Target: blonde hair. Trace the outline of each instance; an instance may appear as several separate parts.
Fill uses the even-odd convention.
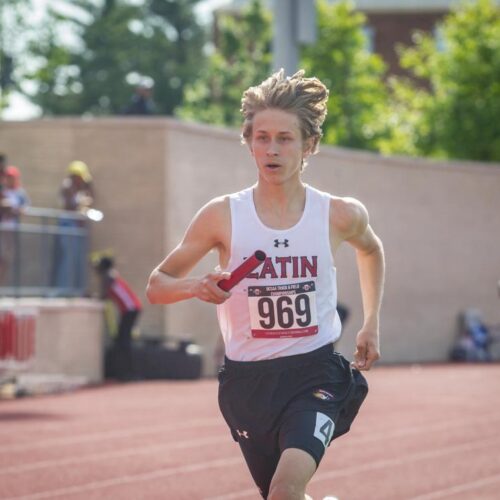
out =
[[[253,118],[260,111],[272,108],[294,113],[298,118],[303,141],[312,138],[312,146],[311,153],[317,152],[319,142],[323,134],[321,128],[327,113],[327,103],[329,91],[321,81],[314,77],[304,78],[305,70],[300,70],[290,77],[285,77],[283,68],[258,85],[247,89],[243,94],[241,111],[244,119],[242,130],[242,142],[248,143],[252,134]]]

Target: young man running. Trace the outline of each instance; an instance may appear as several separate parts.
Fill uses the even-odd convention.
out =
[[[303,183],[301,173],[308,157],[317,151],[329,91],[317,78],[305,78],[303,70],[288,78],[281,71],[244,93],[242,101],[243,125],[242,137],[254,158],[257,170],[257,183],[245,190],[213,199],[196,214],[180,243],[151,274],[147,292],[151,303],[166,304],[193,298],[216,304],[226,353],[225,362],[219,374],[219,405],[234,439],[238,442],[253,477],[263,497],[272,500],[304,500],[306,488],[331,440],[347,432],[367,392],[366,382],[359,370],[368,370],[379,357],[379,315],[384,279],[384,258],[382,244],[369,225],[367,210],[358,200],[330,195]],[[364,322],[356,338],[356,350],[351,364],[332,348],[340,336],[341,326],[336,309],[337,298],[335,254],[342,241],[349,244],[356,250],[364,312]],[[217,282],[229,277],[231,271],[259,249],[267,254],[265,262],[229,292],[222,291]],[[200,277],[189,276],[189,272],[212,249],[218,250],[221,269]]]

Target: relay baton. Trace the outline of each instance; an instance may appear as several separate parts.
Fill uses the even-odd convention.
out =
[[[218,282],[218,286],[224,291],[228,291],[231,289],[241,281],[251,272],[259,266],[266,258],[266,253],[258,249],[252,256],[248,258],[241,264],[235,269],[231,273],[231,277],[227,279],[224,279]]]

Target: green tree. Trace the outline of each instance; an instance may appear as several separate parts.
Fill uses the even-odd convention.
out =
[[[390,94],[388,107],[384,116],[384,120],[388,131],[387,135],[380,138],[377,143],[377,147],[380,153],[388,155],[395,154],[413,156],[425,156],[424,138],[429,139],[432,123],[429,119],[432,102],[432,97],[425,89],[416,85],[415,81],[404,78],[390,77],[387,83]]]
[[[134,87],[141,82],[155,82],[154,95],[159,114],[171,114],[182,98],[182,87],[194,78],[203,62],[202,49],[205,37],[202,28],[197,24],[192,7],[200,0],[161,1],[149,0],[139,6],[136,2],[121,0],[102,0],[97,4],[92,0],[72,0],[71,13],[61,14],[54,9],[50,10],[50,20],[44,33],[31,50],[41,63],[29,77],[40,85],[32,100],[41,106],[45,114],[111,114],[120,113],[129,100]],[[77,35],[77,42],[69,46],[61,41],[60,30],[64,25]]]
[[[218,19],[218,36],[214,51],[209,57],[208,65],[197,80],[185,88],[184,101],[175,114],[184,119],[228,126],[239,126],[241,122],[240,106],[243,91],[250,86],[259,83],[270,74],[271,62],[271,14],[265,10],[259,0],[255,0],[238,16],[231,14],[221,14]]]
[[[401,78],[393,82],[393,108],[400,110],[400,123],[405,131],[397,133],[395,126],[391,139],[381,146],[387,152],[407,152],[424,155],[488,161],[500,161],[500,64],[500,10],[492,0],[465,1],[442,22],[439,32],[441,36],[439,41],[426,34],[416,33],[414,37],[415,46],[401,50],[401,65],[419,78],[428,81],[428,88],[421,88]]]
[[[206,57],[203,52],[206,41],[206,34],[195,17],[194,8],[201,0],[147,0],[146,4],[149,14],[149,21],[152,27],[156,27],[163,36],[167,36],[168,43],[166,44],[163,52],[158,51],[152,40],[147,46],[152,53],[157,50],[157,58],[151,60],[151,76],[156,83],[155,90],[155,98],[162,107],[162,112],[173,116],[175,108],[182,102],[185,87],[197,79],[206,62]]]
[[[0,111],[8,105],[8,98],[11,91],[18,89],[19,85],[17,68],[20,64],[23,57],[24,41],[23,33],[26,27],[26,15],[29,11],[30,7],[30,0],[0,0]]]
[[[331,5],[324,0],[319,0],[318,5],[318,40],[316,44],[303,48],[301,62],[306,72],[321,79],[330,90],[330,97],[328,103],[328,113],[324,126],[324,142],[353,148],[368,149],[378,149],[378,144],[388,133],[384,117],[387,115],[388,93],[383,79],[385,67],[380,57],[374,54],[370,54],[366,48],[366,40],[363,29],[366,20],[364,15],[356,11],[353,1],[344,1]]]

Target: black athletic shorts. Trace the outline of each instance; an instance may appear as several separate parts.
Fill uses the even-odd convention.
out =
[[[318,465],[331,441],[348,431],[368,391],[367,381],[359,371],[350,367],[350,363],[339,353],[334,352],[332,343],[309,353],[261,361],[243,362],[232,361],[227,358],[219,373],[219,406],[233,437],[239,444],[251,473],[263,497],[267,497],[270,484],[282,452],[288,448],[298,448],[310,454]]]

